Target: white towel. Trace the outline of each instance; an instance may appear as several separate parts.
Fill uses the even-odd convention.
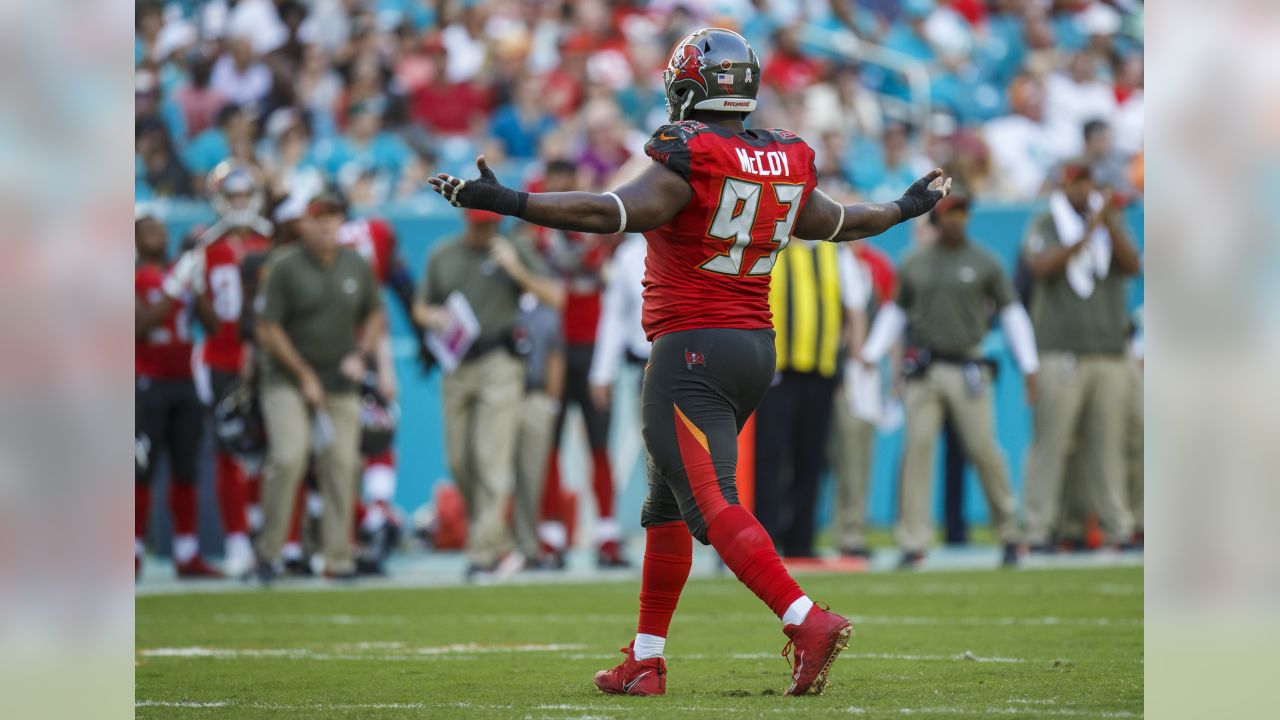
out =
[[[1071,247],[1084,240],[1089,245],[1072,257],[1067,266],[1066,274],[1069,285],[1080,298],[1087,298],[1091,296],[1098,280],[1107,277],[1111,263],[1111,238],[1105,225],[1100,225],[1088,238],[1084,237],[1086,226],[1085,219],[1073,208],[1063,192],[1056,191],[1050,195],[1049,204],[1060,242],[1065,247]],[[1104,200],[1101,194],[1094,192],[1089,199],[1090,212],[1097,212],[1102,208]]]

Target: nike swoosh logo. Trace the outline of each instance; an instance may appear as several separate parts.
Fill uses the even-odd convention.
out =
[[[623,684],[624,689],[624,693],[629,694],[631,689],[641,679],[652,671],[646,671],[636,676],[631,682]]]
[[[669,136],[664,133],[659,133],[659,140],[674,140],[678,139],[677,137]]]
[[[800,654],[798,659],[799,661],[793,673],[793,682],[788,690],[788,693],[794,691],[796,687],[804,665],[804,655]]]

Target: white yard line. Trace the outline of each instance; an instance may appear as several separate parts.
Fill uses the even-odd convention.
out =
[[[607,624],[632,622],[636,616],[627,613],[607,614],[578,614],[468,613],[453,615],[436,615],[419,617],[380,615],[317,615],[295,614],[284,615],[214,614],[211,619],[214,623],[260,625],[291,624],[314,625],[407,625],[424,623],[428,621],[468,624]],[[853,624],[922,626],[945,625],[986,626],[1071,626],[1101,626],[1142,627],[1145,621],[1140,618],[1034,616],[1030,617],[930,616],[854,615],[849,617]],[[725,623],[758,621],[767,616],[762,613],[682,613],[679,617],[686,621],[713,621]],[[186,623],[191,619],[185,617],[172,621]],[[140,618],[140,624],[155,623]]]

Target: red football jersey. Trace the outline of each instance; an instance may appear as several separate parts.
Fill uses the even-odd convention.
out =
[[[549,267],[565,280],[566,292],[562,328],[566,342],[572,344],[594,344],[599,320],[601,295],[603,285],[602,270],[613,250],[613,245],[600,235],[556,230],[536,226],[535,231],[536,245],[546,260]]]
[[[761,329],[773,327],[769,303],[770,275],[777,253],[788,244],[797,216],[817,183],[813,150],[797,136],[785,130],[750,129],[738,135],[694,120],[661,127],[645,145],[646,154],[686,178],[694,193],[690,201],[667,225],[645,234],[648,244],[644,282],[643,325],[649,340],[669,332],[705,328]]]
[[[239,373],[243,362],[244,350],[241,334],[241,322],[245,299],[242,279],[241,264],[248,255],[268,252],[271,242],[263,236],[251,232],[242,236],[224,235],[205,247],[205,274],[206,288],[218,325],[204,342],[204,362],[212,369],[229,373]]]
[[[395,250],[396,239],[393,230],[386,220],[361,218],[348,221],[339,229],[337,239],[339,244],[353,248],[369,263],[375,278],[379,283],[386,284]]]
[[[193,349],[186,301],[175,301],[170,311],[161,323],[154,327],[144,336],[135,338],[135,375],[161,379],[188,379],[192,377],[191,361]],[[165,298],[161,287],[168,270],[155,265],[145,264],[135,268],[135,298],[145,305],[155,305]]]

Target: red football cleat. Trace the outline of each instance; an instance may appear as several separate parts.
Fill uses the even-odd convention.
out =
[[[781,653],[793,666],[793,682],[786,691],[786,695],[823,694],[828,684],[828,671],[839,653],[846,648],[853,631],[850,623],[846,618],[831,612],[827,608],[814,605],[800,625],[784,625],[784,632],[790,639]],[[794,647],[794,658],[788,657]]]
[[[216,568],[208,564],[200,555],[196,555],[187,562],[180,564],[175,564],[177,577],[184,579],[199,578],[220,578],[224,577],[223,573]]]
[[[633,643],[626,648],[619,649],[627,656],[625,661],[612,669],[597,672],[594,677],[595,687],[607,694],[646,696],[665,695],[665,684],[666,668],[664,658],[658,657],[641,660],[635,660],[633,652]]]

